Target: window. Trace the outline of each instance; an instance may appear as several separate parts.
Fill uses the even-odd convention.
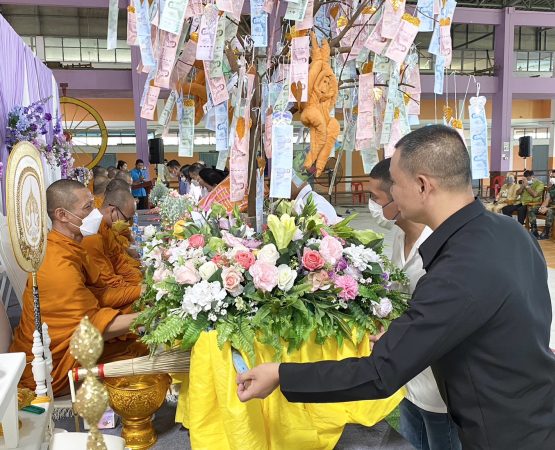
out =
[[[533,72],[538,72],[539,70],[539,52],[529,52],[528,65],[528,71]]]
[[[117,49],[109,50],[106,49],[107,39],[85,38],[65,38],[45,37],[45,57],[46,61],[50,61],[76,63],[105,63],[120,64],[129,66],[131,62],[131,51],[125,40],[117,40]]]
[[[540,66],[539,68],[540,72],[551,72],[552,70],[552,53],[550,52],[542,52],[540,55]]]

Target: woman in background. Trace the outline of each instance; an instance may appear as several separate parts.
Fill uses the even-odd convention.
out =
[[[519,195],[518,196],[517,192],[520,186],[515,183],[515,178],[513,174],[508,174],[503,185],[495,198],[494,203],[486,204],[486,209],[492,212],[496,213],[500,213],[503,208],[508,205],[512,205],[517,203]]]
[[[128,166],[126,162],[122,160],[119,160],[117,163],[117,169],[122,171],[126,171],[127,173],[128,167]]]

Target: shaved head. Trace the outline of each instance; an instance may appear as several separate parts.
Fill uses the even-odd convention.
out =
[[[100,175],[96,177],[95,176],[94,181],[93,193],[96,197],[96,195],[100,195],[104,194],[105,191],[107,186],[110,181],[109,177],[104,176]]]
[[[130,193],[128,189],[117,189],[106,193],[104,199],[103,207],[109,205],[118,207],[122,209],[126,208],[129,205],[135,205],[135,200],[131,193]]]
[[[119,171],[116,175],[114,179],[117,180],[122,180],[126,182],[127,184],[131,185],[133,181],[131,176],[128,172],[124,171]]]
[[[106,177],[108,176],[108,172],[106,168],[99,166],[95,166],[92,170],[94,178],[95,178],[98,176],[102,176]]]
[[[83,195],[83,192],[89,192],[85,186],[79,182],[74,180],[65,179],[59,180],[51,184],[46,191],[47,205],[47,214],[54,223],[55,217],[55,211],[60,208],[72,212],[76,210],[77,204]]]
[[[106,222],[111,226],[115,221],[122,220],[129,223],[135,213],[136,203],[134,198],[128,188],[123,189],[117,189],[106,192],[102,208]]]
[[[116,190],[127,190],[129,193],[131,190],[131,186],[127,182],[127,181],[120,179],[116,178],[112,180],[111,180],[107,186],[105,190],[106,195],[109,192]]]
[[[113,179],[116,175],[118,171],[118,169],[112,166],[108,168],[107,174],[108,178]]]

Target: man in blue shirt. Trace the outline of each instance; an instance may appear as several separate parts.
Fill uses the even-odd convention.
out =
[[[138,184],[140,184],[149,179],[148,173],[144,166],[143,160],[137,158],[135,168],[130,171],[131,176],[133,181],[133,187]],[[138,200],[138,204],[137,209],[148,209],[148,201],[146,189],[144,187],[132,189],[132,195]]]

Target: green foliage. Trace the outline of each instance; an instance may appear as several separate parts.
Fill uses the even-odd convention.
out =
[[[152,354],[156,350],[159,345],[166,344],[173,344],[176,339],[181,337],[181,336],[185,330],[186,322],[176,315],[170,315],[163,320],[155,327],[151,329],[151,332],[142,337],[141,341],[150,348]]]

